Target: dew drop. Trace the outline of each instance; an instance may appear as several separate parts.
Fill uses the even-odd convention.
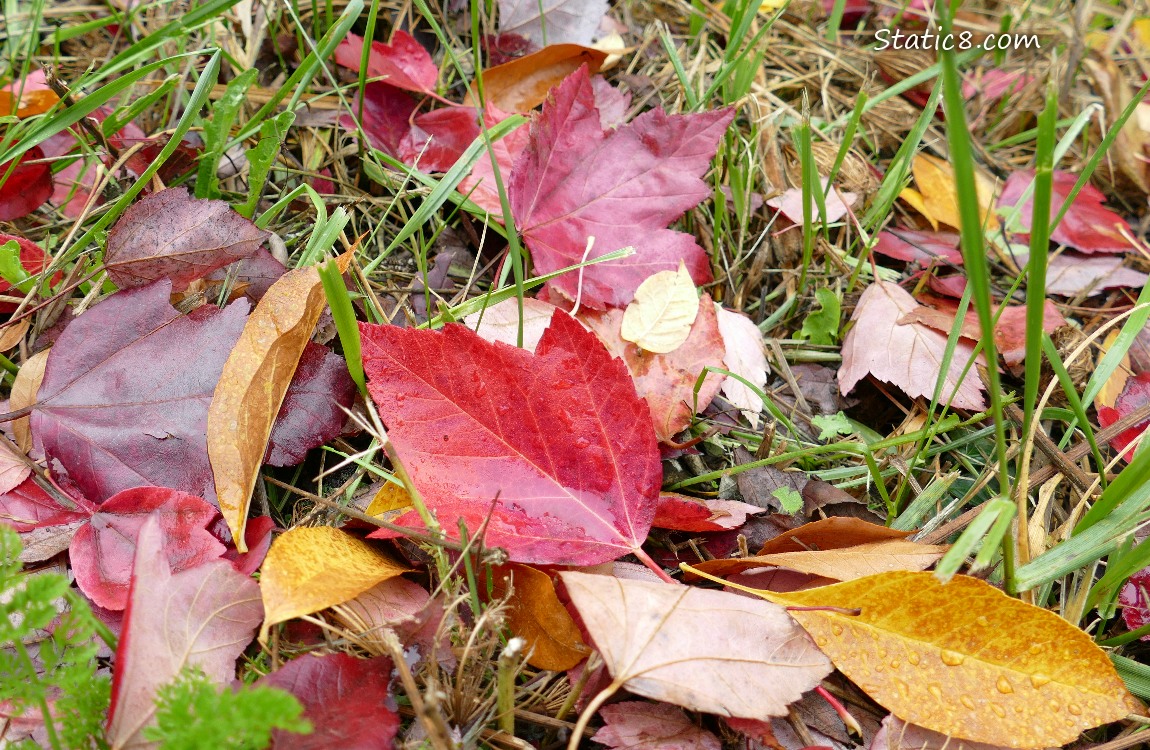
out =
[[[590,441],[584,437],[578,437],[573,443],[574,447],[581,450],[586,448],[590,445]]]
[[[1006,715],[1006,711],[1002,707],[997,704],[989,704],[992,711],[1000,718],[1004,718]]]
[[[881,673],[885,671],[885,665],[881,664],[876,664],[874,671],[877,673]]]
[[[940,655],[941,659],[946,666],[959,666],[964,662],[965,658],[962,654],[947,650],[943,650]]]
[[[970,697],[966,695],[962,695],[959,700],[962,705],[968,709],[974,709],[975,705],[974,701]]]
[[[939,685],[935,684],[928,685],[928,691],[937,699],[941,700],[943,695],[942,691]]]
[[[899,692],[901,696],[905,699],[910,695],[909,685],[903,680],[895,679],[894,681]]]
[[[1033,673],[1030,678],[1030,682],[1035,689],[1038,689],[1052,681],[1050,677],[1042,673]]]
[[[841,636],[843,632],[843,628],[841,625],[835,624],[831,628],[832,634],[836,636]]]
[[[1066,708],[1069,713],[1073,715],[1078,716],[1082,714],[1082,709],[1080,705],[1073,703],[1069,703]]]
[[[1078,725],[1072,720],[1068,719],[1064,721],[1066,722],[1065,723],[1068,728],[1074,728]]]
[[[890,667],[895,670],[899,669],[901,665],[901,661],[894,659],[889,662]]]
[[[820,636],[815,639],[816,643],[819,647],[824,648],[829,644],[829,640],[824,636]]]
[[[920,656],[914,652],[909,652],[907,659],[910,664],[917,666],[920,662]]]
[[[989,625],[989,620],[984,616],[979,615],[974,622],[980,626],[985,627]]]
[[[1028,648],[1028,652],[1032,655],[1037,655],[1041,654],[1043,650],[1041,645],[1036,643],[1032,643]]]
[[[1009,680],[1004,676],[1000,676],[996,684],[996,687],[1000,693],[1009,694],[1013,692],[1013,687]]]
[[[1062,707],[1060,703],[1052,700],[1048,705],[1051,713],[1059,713]]]

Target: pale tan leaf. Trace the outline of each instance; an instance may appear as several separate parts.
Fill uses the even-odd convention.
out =
[[[723,359],[728,370],[750,382],[761,390],[765,389],[768,373],[761,332],[751,319],[740,313],[731,311],[715,303],[719,331],[723,339],[725,351]],[[736,378],[728,377],[722,383],[722,393],[731,404],[740,408],[752,427],[757,428],[763,403],[758,393]]]
[[[644,350],[655,353],[669,353],[681,346],[687,340],[699,310],[700,300],[693,281],[684,264],[680,263],[678,271],[661,271],[654,274],[641,283],[636,291],[634,300],[625,308],[621,326],[621,338],[634,343]]]
[[[9,403],[10,409],[14,411],[30,407],[36,403],[39,389],[43,380],[50,348],[33,355],[24,362],[17,374],[13,383]],[[22,417],[12,422],[12,427],[16,442],[21,451],[27,453],[33,444],[30,427],[30,417]]]
[[[898,321],[921,306],[911,295],[896,284],[879,280],[865,289],[852,316],[853,325],[842,345],[842,365],[838,373],[840,389],[845,396],[867,374],[896,386],[909,396],[931,398],[942,369],[942,363],[947,344],[947,336],[920,323],[900,325]],[[973,354],[973,346],[961,338],[957,343],[949,368],[944,375],[942,399],[950,399],[953,407],[974,410],[986,409],[978,374],[973,366],[961,382],[962,373]]]
[[[499,341],[512,346],[517,346],[518,331],[520,323],[519,302],[517,298],[510,298],[464,318],[464,323],[486,341]],[[533,352],[547,327],[557,307],[547,302],[532,298],[523,298],[523,349]]]
[[[786,714],[786,706],[814,687],[830,672],[830,663],[779,606],[762,607],[754,599],[737,594],[664,583],[652,583],[574,572],[560,574],[571,600],[616,685],[636,694],[704,712],[763,720]]]

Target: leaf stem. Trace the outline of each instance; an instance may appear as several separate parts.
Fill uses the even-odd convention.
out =
[[[660,566],[640,547],[636,547],[632,551],[635,556],[647,567],[651,570],[663,581],[672,584],[681,585],[681,582],[673,578]]]

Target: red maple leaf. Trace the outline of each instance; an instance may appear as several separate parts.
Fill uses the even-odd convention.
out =
[[[612,358],[594,336],[565,313],[556,312],[535,353],[482,339],[462,325],[448,325],[442,332],[362,324],[364,366],[369,378],[369,390],[384,420],[394,450],[428,507],[434,510],[447,533],[457,535],[461,518],[474,534],[489,516],[484,543],[505,548],[515,562],[587,565],[610,561],[641,546],[653,519],[662,477],[652,420],[622,361]]]
[[[526,240],[537,272],[548,273],[582,262],[589,237],[595,237],[592,258],[629,246],[636,250],[633,256],[584,268],[582,275],[582,302],[590,307],[622,306],[631,301],[639,284],[656,271],[676,270],[683,261],[696,283],[708,283],[712,278],[707,255],[692,236],[666,228],[711,192],[701,177],[715,154],[718,141],[733,118],[731,108],[689,115],[668,115],[661,109],[651,110],[612,131],[603,131],[588,71],[582,67],[558,86],[531,129],[528,146],[515,162],[508,193],[516,225]],[[581,274],[574,271],[549,283],[572,300],[577,294]]]

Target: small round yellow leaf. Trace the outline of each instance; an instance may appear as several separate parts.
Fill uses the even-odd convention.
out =
[[[661,271],[647,278],[636,290],[635,298],[626,308],[622,320],[621,337],[652,353],[668,353],[674,351],[687,340],[699,310],[699,295],[685,266],[681,263],[678,271]]]

